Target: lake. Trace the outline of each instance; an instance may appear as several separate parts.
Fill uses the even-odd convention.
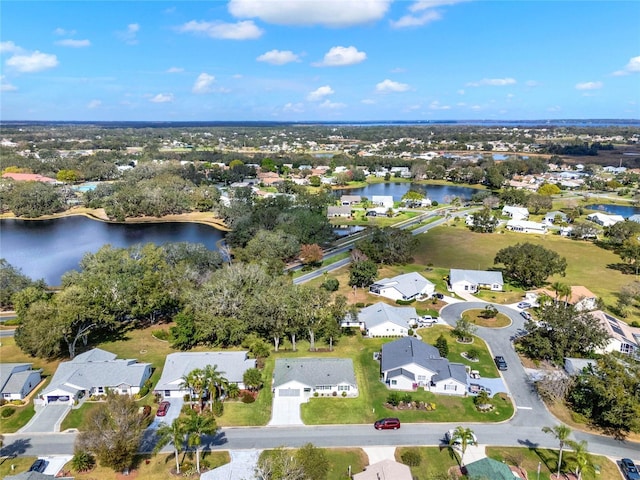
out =
[[[210,226],[194,223],[113,224],[94,220],[81,216],[75,216],[51,220],[30,220],[4,219],[0,220],[0,257],[4,258],[12,265],[21,269],[24,274],[34,279],[44,278],[47,284],[56,286],[60,284],[61,275],[67,271],[79,268],[79,262],[85,253],[98,251],[104,244],[110,244],[115,247],[128,247],[136,244],[153,242],[158,245],[170,242],[182,242],[201,243],[211,250],[217,250],[216,242],[224,237],[224,233]]]
[[[635,214],[640,214],[640,207],[636,207],[629,205],[598,204],[590,205],[587,207],[589,210],[593,210],[603,212],[610,214],[620,215],[627,218]]]
[[[386,183],[374,183],[362,188],[340,189],[335,190],[338,197],[342,195],[358,195],[366,197],[370,200],[373,196],[392,196],[395,201],[400,201],[403,195],[411,188],[425,192],[429,199],[434,200],[440,203],[449,203],[453,197],[459,197],[462,201],[470,200],[472,195],[480,190],[467,187],[448,185],[418,184],[406,182],[402,183],[384,182]]]

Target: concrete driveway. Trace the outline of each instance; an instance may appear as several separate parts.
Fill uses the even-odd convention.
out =
[[[60,425],[72,407],[67,404],[47,404],[49,405],[36,406],[36,413],[28,423],[23,428],[19,430],[19,433],[52,433],[60,431]]]
[[[204,473],[200,476],[200,480],[228,480],[232,479],[245,480],[249,480],[255,477],[255,469],[257,465],[261,450],[230,450],[229,453],[231,461],[227,464]]]
[[[273,426],[303,425],[300,415],[300,407],[302,403],[306,403],[307,399],[303,397],[281,397],[274,394],[272,406],[272,417],[268,425]]]
[[[153,420],[148,429],[156,429],[163,423],[170,425],[173,421],[178,418],[184,403],[184,400],[181,398],[171,398],[166,401],[170,401],[170,406],[165,416],[161,417],[155,416]]]

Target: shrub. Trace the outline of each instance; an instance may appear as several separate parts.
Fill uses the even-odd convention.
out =
[[[14,399],[10,401],[10,404],[18,406],[22,406],[25,402],[22,400],[16,399]]]
[[[398,299],[397,301],[396,299],[396,304],[401,305],[410,305],[415,302],[415,299],[409,300],[404,300]]]
[[[442,358],[446,358],[448,356],[449,352],[448,342],[447,341],[443,334],[440,334],[435,343],[435,347],[438,349],[439,353]]]
[[[153,335],[156,339],[164,341],[168,341],[169,337],[169,332],[166,330],[159,329],[157,330],[152,331],[152,337]]]
[[[439,205],[438,201],[433,200],[431,204],[431,206],[436,207]]]
[[[212,412],[214,416],[219,417],[223,415],[224,410],[224,406],[223,402],[217,400],[213,402],[212,407]]]
[[[640,322],[636,321],[632,321],[630,324],[630,326],[635,327],[640,327]]]
[[[315,391],[317,392],[314,392],[313,396],[316,397],[320,396],[319,395],[319,392]]]
[[[322,288],[330,292],[334,292],[338,290],[339,288],[339,282],[337,279],[333,278],[328,278],[321,284],[321,288]]]
[[[388,395],[387,399],[387,403],[388,403],[393,406],[397,406],[400,403],[401,399],[401,393],[399,392],[392,392]]]
[[[412,336],[414,335],[414,331],[413,329],[409,329],[408,332],[408,336]]]
[[[333,393],[332,391],[332,396],[335,397],[337,396],[337,392],[335,390]]]
[[[358,308],[364,308],[365,306],[366,305],[362,302],[358,302],[354,305]]]
[[[249,392],[244,392],[241,396],[241,401],[246,404],[254,403],[255,401],[255,397]]]
[[[147,417],[150,416],[152,410],[150,405],[144,405],[142,413],[143,417]]]
[[[3,418],[7,418],[11,416],[16,412],[15,408],[7,407],[5,408],[3,408],[0,412],[0,416]]]
[[[411,448],[401,454],[401,459],[404,464],[411,467],[416,467],[421,464],[422,458],[420,452],[415,448]]]
[[[473,360],[475,360],[479,358],[479,351],[475,348],[471,348],[467,350],[466,354],[468,359]]]
[[[408,403],[412,402],[412,395],[409,393],[404,393],[401,398],[402,401],[406,403]]]
[[[148,394],[152,387],[152,383],[151,379],[148,379],[143,385],[140,390],[139,395],[140,399]]]
[[[478,394],[473,400],[475,405],[483,405],[490,404],[490,399],[488,394],[485,390],[481,390]]]
[[[77,472],[85,472],[91,470],[95,465],[95,458],[89,452],[82,450],[76,450],[73,457],[71,461],[71,465],[73,469]]]
[[[342,392],[342,397],[346,397],[347,396],[347,392],[345,391]]]

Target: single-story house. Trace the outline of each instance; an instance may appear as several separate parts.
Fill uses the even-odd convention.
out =
[[[507,216],[515,220],[526,220],[529,216],[529,212],[526,207],[510,206],[504,206],[502,210],[502,215]]]
[[[56,476],[52,474],[46,474],[34,471],[29,471],[25,472],[22,472],[18,474],[3,477],[3,480],[74,480],[74,477],[60,476]]]
[[[243,376],[248,369],[256,367],[256,359],[249,359],[247,351],[212,351],[208,352],[180,352],[167,355],[161,377],[155,387],[154,391],[160,393],[165,398],[180,398],[190,393],[188,389],[182,387],[182,377],[197,369],[203,369],[208,365],[215,366],[218,372],[231,384],[237,384],[240,389],[244,389]]]
[[[273,390],[275,395],[285,397],[303,397],[308,398],[312,396],[348,396],[353,397],[358,395],[358,390],[352,360],[339,358],[280,358],[275,361],[273,380]]]
[[[620,215],[611,215],[598,212],[587,216],[587,220],[589,220],[595,223],[604,227],[610,227],[616,223],[625,221],[624,217]]]
[[[557,219],[561,222],[568,222],[568,217],[564,212],[558,211],[549,211],[545,216],[543,220],[543,222],[547,223],[548,224],[553,224]]]
[[[2,174],[2,178],[7,178],[11,179],[15,181],[35,181],[43,183],[54,184],[60,184],[63,183],[53,178],[47,177],[39,174],[27,173],[11,173],[10,172]]]
[[[347,218],[351,216],[351,206],[327,206],[327,217],[330,218],[343,217]]]
[[[373,205],[383,207],[387,209],[395,207],[394,206],[394,201],[392,196],[378,196],[374,195],[371,199],[371,202]]]
[[[597,361],[593,359],[572,358],[566,357],[564,359],[564,369],[567,374],[571,376],[579,375],[583,372],[585,368],[596,365]]]
[[[640,358],[640,328],[630,326],[626,323],[600,310],[588,312],[593,318],[603,326],[609,335],[609,341],[606,347],[604,347],[600,353],[613,352],[619,352]]]
[[[398,390],[414,390],[420,386],[435,393],[458,395],[464,395],[467,390],[468,381],[465,365],[457,363],[452,363],[441,357],[437,348],[413,337],[405,337],[398,340],[382,345],[381,374],[383,382],[391,389]]]
[[[359,195],[342,195],[340,201],[341,205],[344,206],[350,206],[358,204],[361,202],[361,196]]]
[[[481,289],[488,289],[494,291],[502,291],[504,286],[503,276],[501,272],[491,271],[469,270],[457,269],[451,269],[449,277],[449,291],[462,291],[474,293]]]
[[[415,326],[419,317],[414,307],[396,307],[380,302],[376,303],[376,304],[363,308],[358,315],[358,320],[362,330],[366,332],[367,336],[373,337],[408,336],[408,330]]]
[[[396,276],[392,278],[385,278],[377,281],[369,287],[369,292],[376,295],[379,295],[392,300],[411,300],[420,297],[427,297],[432,295],[435,290],[435,285],[417,272],[412,272]]]
[[[42,370],[32,370],[32,363],[0,363],[0,390],[1,398],[7,401],[16,400],[22,400],[31,393],[36,386],[40,383]]]
[[[513,480],[521,477],[522,473],[516,474],[513,469],[517,467],[511,467],[504,463],[488,457],[486,457],[465,465],[464,469],[466,472],[466,478],[470,480],[483,480],[487,479],[496,480]]]
[[[635,223],[640,223],[640,214],[636,214],[629,216],[627,220],[630,221],[637,222]]]
[[[412,480],[413,478],[410,467],[390,459],[386,459],[367,466],[363,472],[352,475],[353,480]]]
[[[546,224],[531,221],[523,220],[518,220],[512,219],[507,222],[506,228],[511,231],[523,233],[545,234],[548,232]]]
[[[597,296],[584,286],[571,286],[571,293],[568,298],[562,297],[558,298],[558,302],[566,302],[574,306],[579,311],[586,311],[595,310],[597,307]],[[551,299],[556,300],[556,292],[549,288],[541,288],[526,293],[526,297],[534,301],[542,294],[549,296]]]
[[[40,395],[45,404],[53,402],[67,403],[72,404],[84,395],[98,395],[105,394],[109,391],[121,394],[133,395],[139,392],[146,381],[152,376],[152,365],[148,363],[139,363],[134,359],[117,359],[116,354],[97,348],[96,348],[76,356],[73,360],[60,363],[49,385]]]

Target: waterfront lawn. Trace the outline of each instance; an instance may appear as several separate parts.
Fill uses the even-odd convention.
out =
[[[416,480],[431,480],[435,478],[450,478],[446,475],[451,467],[458,467],[458,463],[457,459],[451,450],[446,447],[397,447],[395,455],[396,461],[402,463],[401,455],[408,450],[416,450],[420,453],[422,460],[419,466],[410,467],[413,479]]]

